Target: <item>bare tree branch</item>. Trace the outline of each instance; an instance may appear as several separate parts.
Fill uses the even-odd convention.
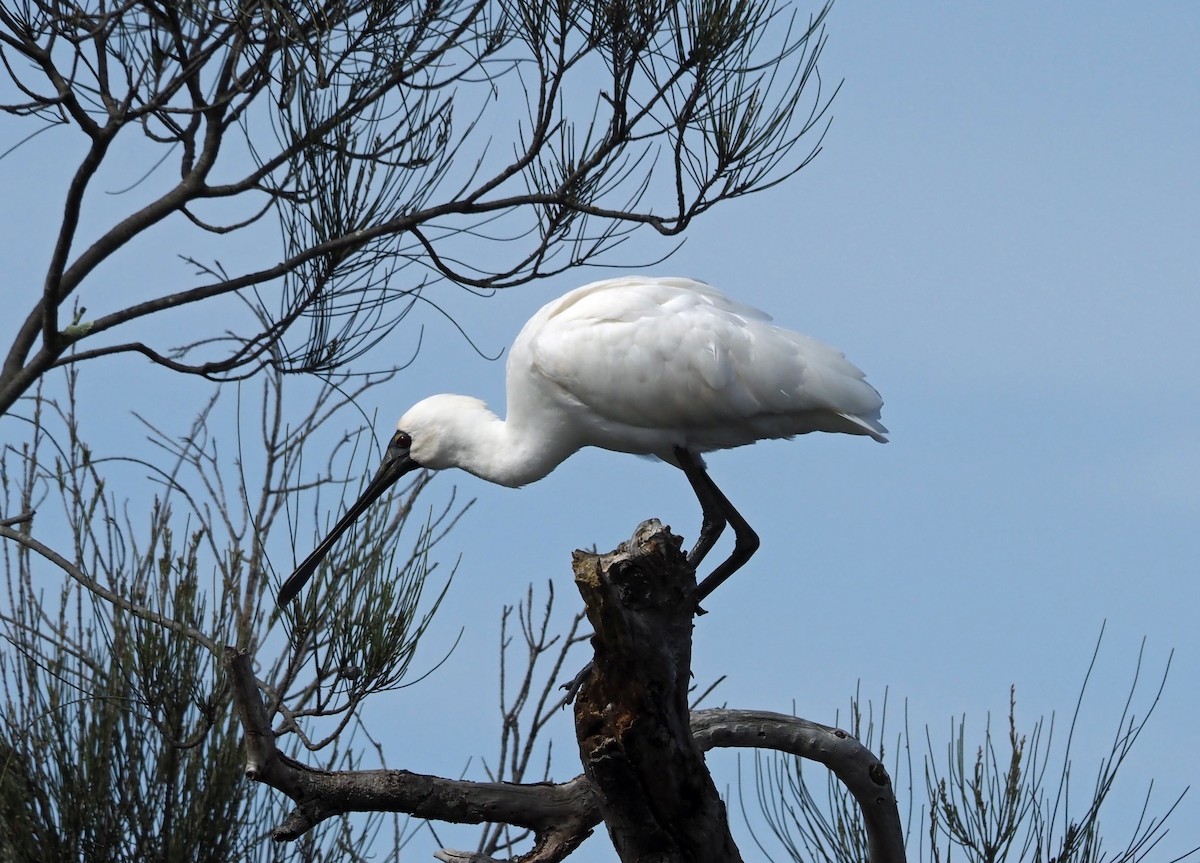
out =
[[[604,625],[596,638],[596,669],[580,690],[575,714],[586,773],[565,783],[468,782],[415,774],[403,770],[317,771],[279,754],[249,654],[230,649],[225,655],[247,737],[247,774],[289,796],[298,806],[273,834],[277,840],[297,838],[327,817],[349,811],[398,811],[445,822],[503,824],[533,831],[534,847],[520,860],[557,861],[568,855],[616,806],[653,815],[618,815],[619,828],[638,831],[642,845],[647,835],[687,844],[709,834],[713,819],[725,831],[724,806],[711,788],[714,816],[689,797],[672,811],[669,799],[693,781],[680,774],[703,769],[702,784],[713,785],[702,763],[685,769],[680,762],[680,746],[699,752],[716,747],[770,748],[815,760],[829,767],[860,801],[872,833],[871,863],[903,863],[904,853],[896,802],[887,773],[872,753],[844,731],[776,713],[739,710],[687,711],[691,619],[695,580],[674,538],[655,522],[646,522],[630,542],[606,556],[577,553],[575,566],[593,623]],[[493,843],[476,853],[445,852],[440,859],[488,860],[512,846]],[[687,850],[694,861],[729,855],[719,845]],[[666,697],[647,684],[668,675],[682,691]],[[670,730],[658,716],[667,709],[682,716],[683,726]],[[628,668],[636,647],[638,671]],[[677,623],[665,623],[661,615],[678,618]],[[619,597],[622,610],[610,606]]]
[[[823,764],[833,772],[858,803],[867,831],[871,863],[903,863],[905,840],[892,781],[880,760],[858,740],[845,731],[792,716],[761,711],[710,709],[692,713],[691,727],[698,743],[706,749],[719,747],[768,749],[797,756]]]
[[[286,371],[330,371],[356,358],[399,324],[416,297],[440,281],[487,290],[514,286],[605,257],[639,226],[672,237],[718,202],[773,185],[800,168],[818,151],[829,100],[815,74],[826,7],[801,27],[783,5],[659,0],[648,4],[366,0],[329,4],[231,3],[209,0],[184,7],[143,2],[108,5],[17,4],[0,13],[0,62],[14,85],[1,109],[13,121],[78,128],[88,144],[64,198],[63,216],[39,292],[26,291],[26,306],[0,368],[0,414],[52,367],[134,351],[169,369],[222,380],[243,378],[271,365]],[[277,223],[283,239],[232,273],[206,268],[211,282],[164,285],[148,299],[63,325],[64,304],[101,305],[87,288],[98,266],[126,257],[134,239],[163,236],[161,225],[180,214],[200,233],[220,238]],[[154,168],[131,186],[147,198],[84,242],[77,227],[102,169],[133,145],[155,149]],[[231,315],[226,334],[173,347],[122,336],[126,326],[166,311],[223,297],[239,299],[248,315]],[[812,131],[817,142],[805,151],[796,147]]]

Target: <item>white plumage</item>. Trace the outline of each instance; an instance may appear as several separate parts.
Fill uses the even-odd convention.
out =
[[[501,421],[480,399],[440,394],[421,401],[404,414],[377,476],[330,534],[280,590],[281,603],[294,596],[336,538],[398,477],[417,467],[440,469],[458,467],[499,485],[518,486],[541,478],[578,449],[589,446],[661,458],[684,469],[704,509],[704,526],[688,561],[697,566],[727,522],[733,522],[738,539],[734,554],[700,585],[703,597],[754,553],[758,538],[707,476],[699,453],[818,431],[866,435],[885,443],[887,430],[880,422],[881,397],[841,352],[812,338],[774,325],[766,313],[733,301],[709,285],[691,279],[626,276],[585,285],[545,305],[525,325],[513,343],[507,364],[507,418]]]

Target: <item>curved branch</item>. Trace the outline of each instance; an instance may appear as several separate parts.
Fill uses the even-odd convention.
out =
[[[845,731],[792,716],[765,711],[722,709],[693,711],[691,718],[691,730],[702,749],[739,747],[769,749],[816,761],[828,767],[848,789],[859,804],[868,838],[871,863],[904,863],[904,837],[896,798],[890,777],[879,759],[860,742]]]
[[[63,367],[100,357],[128,353],[141,354],[155,364],[176,372],[200,376],[217,381],[216,375],[227,370],[228,363],[187,364],[173,360],[140,342],[112,345],[67,355],[52,363],[51,368]],[[261,363],[240,375],[220,378],[222,381],[247,379],[257,373],[265,363]]]

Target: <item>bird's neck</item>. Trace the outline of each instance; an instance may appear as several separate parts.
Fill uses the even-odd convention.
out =
[[[490,482],[510,487],[517,487],[539,480],[548,474],[574,450],[569,441],[556,436],[556,430],[519,417],[502,420],[481,405],[479,414],[465,418],[462,426],[445,430],[454,440],[454,465]]]

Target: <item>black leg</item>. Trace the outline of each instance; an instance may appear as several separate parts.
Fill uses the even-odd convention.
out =
[[[732,525],[735,533],[735,546],[729,557],[719,565],[697,587],[697,601],[703,600],[751,558],[760,545],[758,536],[716,485],[693,453],[681,447],[675,447],[675,454],[679,465],[685,473],[702,507],[703,517],[700,535],[688,558],[689,564],[695,569],[714,545],[727,523]]]
[[[702,524],[699,536],[687,558],[689,565],[697,570],[724,530],[728,522],[721,503],[723,496],[713,483],[693,453],[677,446],[674,451],[679,464],[685,473],[702,507]],[[715,490],[716,499],[712,494]]]

